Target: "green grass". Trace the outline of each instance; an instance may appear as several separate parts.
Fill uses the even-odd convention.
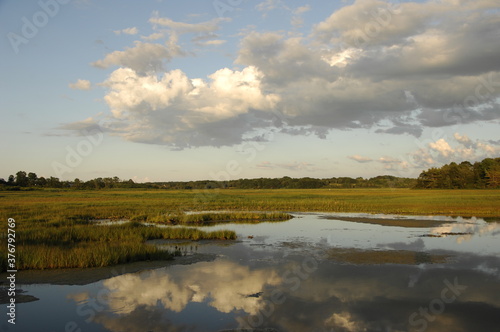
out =
[[[297,211],[354,212],[417,215],[448,215],[452,216],[500,218],[500,190],[420,190],[398,189],[346,189],[330,190],[326,189],[254,190],[197,190],[172,191],[140,190],[64,191],[0,191],[0,214],[3,222],[0,227],[2,237],[6,238],[8,217],[16,219],[16,258],[20,268],[40,268],[101,266],[136,260],[155,259],[168,254],[146,244],[145,240],[158,238],[199,240],[204,238],[221,239],[231,239],[235,237],[235,232],[209,233],[193,228],[169,227],[165,228],[145,227],[135,223],[119,226],[94,226],[92,220],[98,219],[124,219],[153,222],[168,222],[177,218],[179,224],[201,223],[220,220],[258,221],[285,218],[285,213],[258,213],[254,211]],[[3,270],[6,265],[6,241],[2,241],[0,262]],[[184,214],[186,211],[220,211],[221,213]]]
[[[438,215],[490,217],[500,217],[500,190],[420,190],[398,189],[341,189],[335,190],[321,189],[235,190],[197,190],[173,191],[151,190],[61,191],[0,192],[0,212],[3,218],[12,217],[24,221],[53,224],[65,223],[69,220],[76,222],[83,222],[93,219],[141,219],[182,213],[186,211],[295,211],[356,212],[416,215]]]
[[[131,222],[121,225],[98,226],[89,224],[85,225],[69,222],[65,225],[38,225],[34,223],[16,228],[16,268],[21,270],[32,269],[71,268],[100,267],[136,261],[149,260],[171,259],[175,253],[167,252],[144,242],[153,239],[221,240],[236,239],[236,233],[224,230],[208,232],[193,228],[177,227],[161,228],[143,225],[136,222]],[[1,249],[0,265],[1,271],[7,271],[7,246]]]
[[[159,214],[152,216],[143,215],[137,216],[133,216],[131,220],[177,225],[212,225],[218,223],[232,222],[235,223],[257,223],[265,221],[285,221],[294,217],[287,213],[274,212],[270,213],[262,212],[225,212],[221,212],[195,213],[187,214],[183,212],[173,213]]]

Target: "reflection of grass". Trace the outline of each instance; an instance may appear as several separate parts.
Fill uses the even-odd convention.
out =
[[[343,248],[335,248],[328,251],[328,257],[333,260],[341,262],[356,264],[417,264],[426,263],[430,264],[441,263],[445,263],[449,257],[445,255],[434,255],[423,252],[417,252],[401,250],[363,250],[351,248],[347,249]]]
[[[145,240],[158,239],[189,239],[193,240],[210,239],[236,239],[236,234],[231,231],[222,231],[206,232],[191,228],[165,228],[149,227],[133,222],[122,225],[107,226],[80,225],[69,222],[64,226],[54,226],[50,227],[34,225],[30,227],[22,226],[16,231],[16,261],[18,269],[39,269],[85,267],[100,267],[135,261],[146,260],[171,259],[173,255],[152,245],[145,244]],[[7,270],[6,260],[7,254],[3,251],[0,260],[2,271]]]

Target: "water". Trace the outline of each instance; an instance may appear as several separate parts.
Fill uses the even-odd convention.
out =
[[[82,286],[48,285],[18,285],[41,300],[18,305],[17,323],[15,327],[2,320],[0,327],[6,331],[142,331],[220,331],[240,328],[271,329],[282,331],[496,331],[500,325],[500,224],[477,219],[433,217],[440,224],[433,227],[399,227],[338,220],[342,217],[368,217],[360,214],[348,214],[300,213],[290,221],[255,224],[228,224],[212,226],[210,230],[231,229],[237,232],[240,241],[219,243],[207,242],[190,243],[183,249],[189,254],[216,254],[215,260],[198,262],[188,265],[175,265],[134,273],[127,273]],[[349,248],[361,252],[397,250],[424,252],[429,255],[446,255],[448,262],[436,264],[354,264],[348,261],[339,262],[330,255],[332,251]],[[165,247],[183,246],[178,243],[155,241]],[[399,219],[407,217],[371,215],[369,217]],[[444,233],[461,234],[430,238]],[[408,219],[430,219],[422,216]]]

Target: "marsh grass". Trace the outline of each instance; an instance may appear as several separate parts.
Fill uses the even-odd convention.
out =
[[[239,212],[217,212],[193,213],[187,214],[183,212],[179,212],[171,214],[160,215],[158,214],[150,218],[144,215],[135,218],[132,220],[141,220],[156,223],[160,223],[178,225],[208,225],[218,223],[226,223],[230,222],[235,223],[258,223],[266,221],[285,221],[293,218],[293,216],[287,213],[275,212],[248,212],[243,211]]]
[[[167,254],[145,244],[145,240],[158,238],[199,240],[204,238],[221,239],[235,238],[234,232],[207,233],[195,228],[171,227],[161,228],[140,226],[139,222],[151,222],[168,223],[170,219],[179,218],[179,225],[202,223],[214,218],[247,221],[269,219],[263,214],[256,220],[251,211],[289,211],[354,212],[417,215],[441,215],[471,217],[486,217],[490,220],[497,220],[500,216],[500,190],[420,190],[398,189],[313,189],[243,190],[229,189],[169,191],[168,190],[105,190],[97,191],[58,190],[4,191],[0,194],[1,236],[5,240],[7,232],[7,218],[16,219],[16,231],[17,259],[21,268],[39,268],[53,266],[63,267],[76,266],[98,266],[124,260],[140,260]],[[95,226],[92,221],[98,219],[128,219],[136,222],[125,225]],[[222,211],[216,216],[202,213],[198,215],[184,215],[181,211]],[[0,264],[4,271],[6,266],[6,244],[0,247]],[[223,216],[224,211],[232,211],[230,215]]]
[[[162,228],[145,226],[137,222],[131,222],[121,225],[110,225],[106,226],[84,225],[76,223],[63,226],[36,226],[19,228],[16,232],[16,261],[18,269],[35,269],[100,267],[142,260],[171,259],[174,254],[145,243],[145,241],[156,239],[221,240],[236,239],[236,234],[232,231],[219,230],[221,231],[206,232],[198,229],[182,227],[174,227]],[[7,253],[3,247],[0,262],[2,271],[7,271]]]

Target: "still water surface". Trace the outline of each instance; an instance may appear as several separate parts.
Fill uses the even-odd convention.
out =
[[[184,246],[178,243],[155,242],[168,248],[180,248],[188,255],[213,254],[215,259],[186,265],[175,265],[134,273],[123,274],[83,286],[49,285],[18,285],[41,300],[18,305],[17,325],[13,326],[2,321],[0,327],[6,331],[128,331],[132,332],[165,331],[221,331],[242,328],[275,331],[500,331],[500,223],[474,219],[443,217],[412,217],[353,214],[298,213],[292,221],[255,224],[227,224],[211,226],[210,230],[221,228],[236,230],[239,240],[231,243],[193,242]],[[389,262],[384,264],[362,264],[347,260],[338,261],[331,252],[348,249],[363,253],[373,250],[389,252]],[[358,217],[430,220],[435,221],[431,227],[400,227],[339,220],[343,217]],[[402,250],[406,252],[425,253],[426,257],[445,254],[446,262],[434,264],[424,260],[390,264],[390,253]]]

